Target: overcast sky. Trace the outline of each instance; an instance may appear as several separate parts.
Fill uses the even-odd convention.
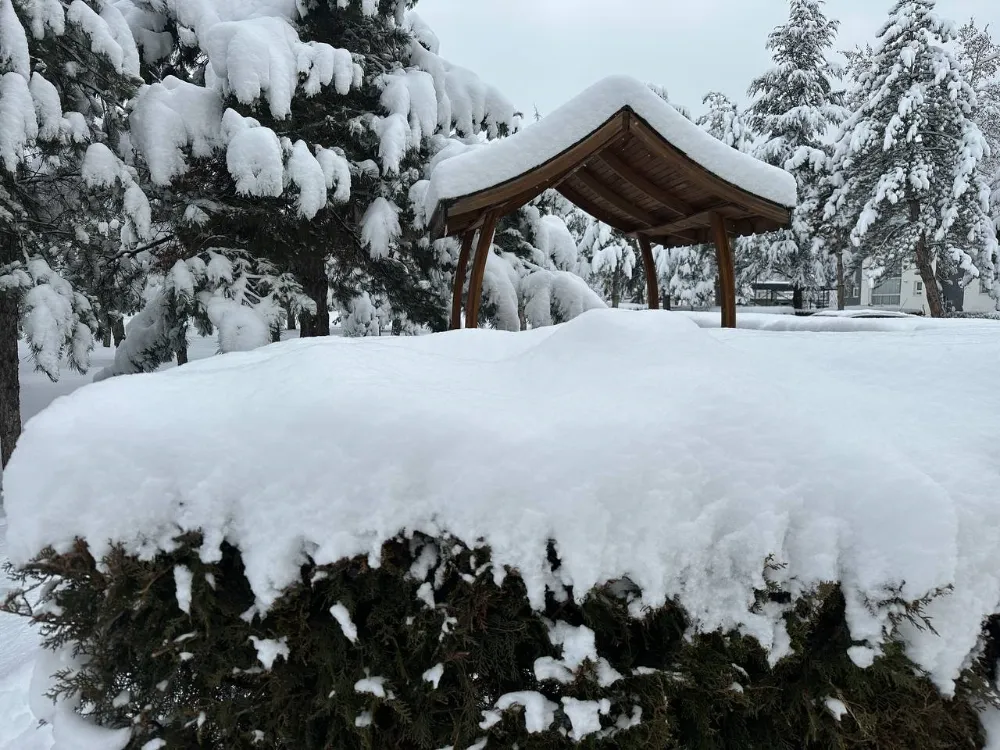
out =
[[[420,0],[416,10],[441,38],[441,55],[452,62],[470,68],[505,93],[528,116],[536,105],[544,115],[607,74],[623,73],[667,87],[671,100],[700,113],[703,94],[716,89],[744,103],[748,81],[768,67],[770,59],[764,47],[768,33],[787,17],[787,0],[500,0]],[[892,0],[827,0],[827,13],[843,22],[837,48],[842,50],[874,39],[893,4]],[[1000,32],[1000,0],[938,0],[938,14],[962,22],[973,16]]]

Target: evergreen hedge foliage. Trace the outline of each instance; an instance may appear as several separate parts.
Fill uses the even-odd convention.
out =
[[[49,602],[34,611],[51,649],[71,645],[85,658],[82,670],[61,675],[57,691],[78,692],[96,720],[109,727],[135,727],[129,750],[161,737],[169,748],[337,750],[471,748],[688,748],[929,750],[984,747],[978,709],[994,676],[986,665],[996,663],[996,625],[984,631],[983,659],[969,668],[953,701],[944,698],[893,642],[867,671],[856,667],[846,654],[852,643],[845,621],[844,599],[834,583],[795,603],[779,591],[759,592],[758,606],[785,605],[794,654],[772,667],[757,642],[735,633],[688,636],[688,616],[674,603],[636,618],[634,589],[626,581],[589,592],[582,602],[550,595],[543,614],[531,610],[520,575],[512,571],[498,584],[488,566],[489,550],[470,550],[450,539],[400,538],[385,545],[377,568],[365,556],[322,567],[303,564],[301,579],[263,618],[251,616],[254,602],[238,549],[225,546],[220,563],[207,564],[198,559],[199,536],[188,535],[174,552],[144,562],[117,549],[98,563],[82,542],[66,555],[48,551],[19,573],[26,591],[7,600],[6,609],[25,613],[34,586]],[[598,653],[623,677],[608,685],[606,666],[586,661],[568,684],[535,678],[536,659],[564,656],[550,641],[549,626],[555,620],[593,630]],[[530,734],[522,708],[504,710],[492,727],[482,723],[501,695],[536,690],[557,706],[550,729]],[[575,742],[563,698],[606,702],[600,730]],[[289,654],[263,670],[251,637],[283,641]],[[180,610],[176,594],[175,567],[180,564],[194,573],[190,616]],[[329,610],[339,602],[347,608],[357,629],[356,643],[349,639]],[[354,689],[365,676],[384,678],[384,697]],[[926,627],[919,601],[900,607],[901,617]],[[850,712],[838,721],[825,705],[827,696],[842,701]],[[436,688],[423,674],[440,663],[444,671]]]

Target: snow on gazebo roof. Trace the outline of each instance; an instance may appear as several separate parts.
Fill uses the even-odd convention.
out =
[[[796,205],[796,182],[790,174],[742,153],[712,137],[637,80],[622,75],[604,79],[546,117],[515,134],[439,161],[432,170],[425,206],[436,236],[457,234],[474,225],[484,210],[514,211],[543,190],[554,187],[579,206],[619,229],[667,238],[666,244],[691,244],[707,240],[699,230],[709,230],[709,212],[722,212],[737,235],[765,231],[787,224],[790,209]]]

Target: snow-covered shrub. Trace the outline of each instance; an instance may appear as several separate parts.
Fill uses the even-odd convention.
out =
[[[857,331],[828,337],[720,335],[700,328],[685,314],[599,310],[558,326],[511,335],[486,330],[366,341],[295,341],[84,389],[34,417],[4,474],[9,556],[39,588],[27,597],[54,647],[69,646],[85,663],[41,668],[64,684],[59,714],[133,731],[130,750],[163,740],[171,747],[282,748],[439,748],[568,746],[585,732],[589,748],[982,748],[973,699],[992,700],[1000,630],[982,628],[1000,613],[996,444],[967,436],[992,434],[1000,406],[990,366],[1000,354],[991,323],[894,323],[896,334]],[[950,416],[929,433],[897,418],[930,399]],[[921,378],[905,377],[916,356],[951,342],[949,358],[924,358]],[[955,369],[968,374],[970,391],[938,387]]]
[[[540,612],[531,606],[522,577],[515,569],[498,578],[491,569],[489,549],[470,549],[447,535],[398,537],[381,547],[378,566],[369,555],[322,565],[304,557],[299,580],[260,617],[239,550],[224,543],[218,556],[206,560],[202,536],[190,533],[170,552],[143,560],[115,548],[98,562],[83,543],[63,555],[48,550],[25,569],[24,583],[44,586],[43,606],[35,611],[53,650],[77,649],[83,657],[56,677],[54,692],[94,707],[90,718],[130,738],[123,750],[154,746],[239,749],[282,748],[570,748],[806,748],[935,749],[984,746],[972,685],[987,675],[980,664],[973,665],[949,702],[904,655],[902,645],[891,640],[868,669],[851,640],[841,589],[831,583],[786,609],[792,654],[773,665],[755,639],[735,632],[692,635],[690,615],[672,601],[652,611],[639,607],[638,589],[625,578],[585,594],[555,583]],[[923,628],[922,603],[899,602],[896,618]],[[774,588],[756,592],[760,610],[786,605],[790,596]],[[549,554],[555,577],[561,568],[554,547]],[[20,599],[11,598],[7,609],[23,609]]]

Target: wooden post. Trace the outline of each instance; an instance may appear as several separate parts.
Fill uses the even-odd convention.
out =
[[[721,290],[722,328],[736,328],[736,309],[735,272],[733,255],[729,237],[722,214],[713,213],[711,220],[713,236],[716,249]]]
[[[648,236],[640,234],[638,238],[646,277],[647,298],[649,309],[656,310],[660,308],[660,304],[657,274],[654,257],[652,251],[651,242]]]
[[[496,212],[488,212],[480,232],[469,285],[468,297],[466,307],[466,328],[477,328],[485,270],[499,217]]]
[[[464,287],[470,253],[475,236],[475,232],[471,230],[463,235],[461,248],[455,275],[453,290],[453,297],[450,324],[450,330],[456,330],[462,327],[461,313]]]

